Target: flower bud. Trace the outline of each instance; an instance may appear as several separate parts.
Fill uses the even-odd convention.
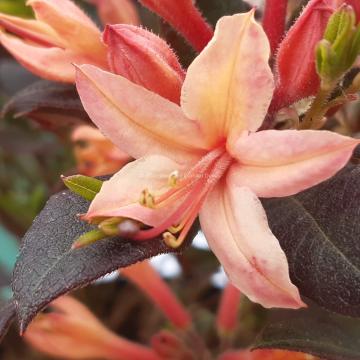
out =
[[[327,25],[323,40],[320,41],[317,47],[316,60],[317,71],[321,79],[324,86],[338,82],[344,73],[352,67],[360,51],[360,26],[356,26],[356,15],[352,7],[344,4],[340,9],[331,16]]]
[[[97,6],[98,13],[101,20],[104,25],[111,24],[125,24],[140,25],[140,21],[138,13],[133,1],[131,0],[91,0],[91,2]]]
[[[195,6],[193,0],[139,0],[143,5],[160,16],[182,34],[197,51],[201,51],[207,44],[213,36],[213,32],[209,24],[204,19],[199,11]]]
[[[179,103],[180,99],[181,88],[185,74],[176,56],[166,42],[154,34],[144,29],[130,25],[121,24],[119,25],[110,25],[106,27],[103,37],[104,41],[108,46],[108,61],[111,71],[117,74],[121,75],[138,84],[174,102]]]
[[[315,50],[318,43],[322,38],[329,19],[332,14],[335,10],[335,4],[334,0],[311,0],[305,8],[295,23],[290,29],[284,39],[280,44],[275,63],[277,75],[277,85],[272,105],[273,112],[307,97],[314,95],[318,92],[320,81],[315,65]]]

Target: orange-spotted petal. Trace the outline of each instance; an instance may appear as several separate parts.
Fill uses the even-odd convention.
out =
[[[261,304],[265,307],[299,308],[303,306],[298,290],[292,283],[289,277],[288,263],[285,255],[280,246],[278,241],[269,228],[265,212],[260,202],[255,195],[247,188],[237,186],[227,179],[222,181],[209,195],[200,213],[200,219],[201,225],[210,247],[223,266],[232,284],[253,301]]]
[[[256,131],[264,120],[272,96],[273,86],[273,77],[268,63],[270,51],[268,40],[261,26],[255,22],[253,11],[249,13],[223,17],[218,21],[213,39],[189,67],[182,91],[182,107],[186,115],[190,118],[199,120],[207,136],[212,143],[217,143],[219,139],[228,137],[235,138],[244,130]]]
[[[293,130],[268,130],[240,137],[231,151],[233,156],[238,160],[238,164],[234,165],[230,170],[230,175],[238,186],[249,186],[259,197],[278,197],[292,195],[311,187],[331,177],[347,163],[355,147],[359,144],[360,140],[347,137],[328,131],[306,130],[301,131]]]
[[[182,162],[197,160],[204,152],[207,147],[198,123],[185,117],[179,106],[133,83],[121,76],[106,72],[90,65],[83,65],[77,69],[77,88],[86,111],[92,120],[107,137],[115,143],[118,147],[126,152],[132,157],[136,158],[152,154],[160,154]]]

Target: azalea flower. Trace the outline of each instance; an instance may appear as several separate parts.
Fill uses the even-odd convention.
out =
[[[319,183],[332,176],[346,164],[359,140],[345,137],[329,131],[297,130],[275,130],[257,131],[265,118],[274,88],[273,76],[268,64],[270,50],[267,38],[261,26],[257,24],[252,12],[220,18],[211,41],[189,67],[182,89],[181,107],[117,75],[106,72],[91,65],[81,65],[77,71],[77,87],[84,106],[90,117],[106,136],[137,160],[127,165],[103,185],[84,218],[90,222],[105,217],[129,218],[147,224],[151,228],[142,228],[133,235],[134,241],[144,241],[163,234],[164,241],[171,247],[180,247],[198,214],[202,228],[211,248],[224,267],[232,283],[253,301],[268,307],[298,308],[304,306],[297,288],[291,283],[286,256],[269,227],[265,212],[258,197],[276,197],[292,195]]]
[[[61,359],[92,359],[96,358],[110,360],[127,359],[150,360],[161,360],[161,358],[150,348],[128,340],[119,336],[108,329],[102,324],[88,308],[71,296],[66,295],[57,299],[51,303],[51,312],[40,314],[30,325],[24,335],[26,341],[35,348],[42,352]]]
[[[93,127],[86,125],[81,125],[72,130],[71,139],[74,145],[74,155],[79,173],[89,176],[98,176],[112,174],[120,169],[132,159],[129,156],[118,148],[115,145],[102,135],[100,131]]]
[[[0,13],[0,42],[17,60],[21,64],[30,71],[39,76],[49,80],[65,82],[73,82],[75,74],[72,63],[91,64],[107,69],[106,47],[101,41],[101,34],[99,29],[85,13],[70,0],[30,0],[26,3],[31,6],[36,16],[36,20],[26,19]],[[5,29],[7,32],[2,31],[1,28]]]

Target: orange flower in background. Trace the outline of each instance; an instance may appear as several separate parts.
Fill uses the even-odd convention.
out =
[[[112,174],[120,169],[132,159],[129,156],[114,145],[97,130],[93,127],[84,125],[76,128],[74,130],[71,138],[74,144],[74,153],[79,173],[89,176],[98,176]]]
[[[51,303],[52,312],[41,314],[31,323],[24,336],[26,340],[34,347],[40,351],[60,359],[92,359],[96,358],[108,360],[130,359],[145,360],[160,360],[153,350],[120,337],[109,330],[83,305],[75,299],[69,296],[64,296]]]
[[[35,13],[36,20],[28,20],[0,13],[0,30],[0,43],[28,70],[41,77],[49,80],[65,82],[74,82],[75,73],[73,63],[82,64],[93,64],[105,69],[107,69],[106,46],[101,42],[101,32],[85,13],[70,0],[30,0],[26,3],[31,6]]]
[[[127,165],[104,184],[92,203],[84,219],[92,221],[99,217],[124,217],[140,221],[152,228],[138,231],[132,238],[138,241],[146,241],[162,234],[168,246],[176,248],[182,244],[195,219],[199,214],[202,229],[212,249],[224,267],[232,283],[252,300],[266,307],[298,308],[304,306],[297,289],[290,281],[287,259],[277,240],[270,230],[264,210],[258,197],[280,197],[295,194],[331,177],[346,164],[359,141],[327,131],[297,130],[279,131],[275,130],[257,131],[266,116],[274,86],[273,77],[268,62],[270,52],[268,40],[261,26],[256,23],[252,12],[219,19],[213,39],[189,67],[182,89],[181,107],[121,77],[89,65],[79,66],[77,76],[77,87],[84,106],[90,117],[107,137],[137,160]]]

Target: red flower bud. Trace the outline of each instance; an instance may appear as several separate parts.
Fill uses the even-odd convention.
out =
[[[104,41],[108,46],[108,60],[111,71],[124,77],[174,102],[179,103],[181,88],[185,74],[174,53],[164,40],[152,33],[144,29],[130,25],[121,24],[119,25],[110,25],[106,27],[103,37]]]
[[[319,88],[320,80],[316,71],[315,60],[315,49],[317,44],[322,38],[328,21],[336,6],[336,0],[311,0],[295,23],[290,29],[284,39],[281,43],[276,58],[277,86],[275,92],[273,102],[271,106],[271,111],[275,111],[283,107],[291,104],[299,100],[316,94]]]
[[[97,6],[98,13],[101,20],[104,25],[109,24],[125,24],[140,25],[140,21],[138,13],[135,5],[132,0],[90,0],[90,2]]]
[[[182,34],[197,51],[201,51],[213,36],[213,32],[210,26],[204,19],[199,11],[195,6],[193,0],[139,0],[142,4],[160,16]]]

